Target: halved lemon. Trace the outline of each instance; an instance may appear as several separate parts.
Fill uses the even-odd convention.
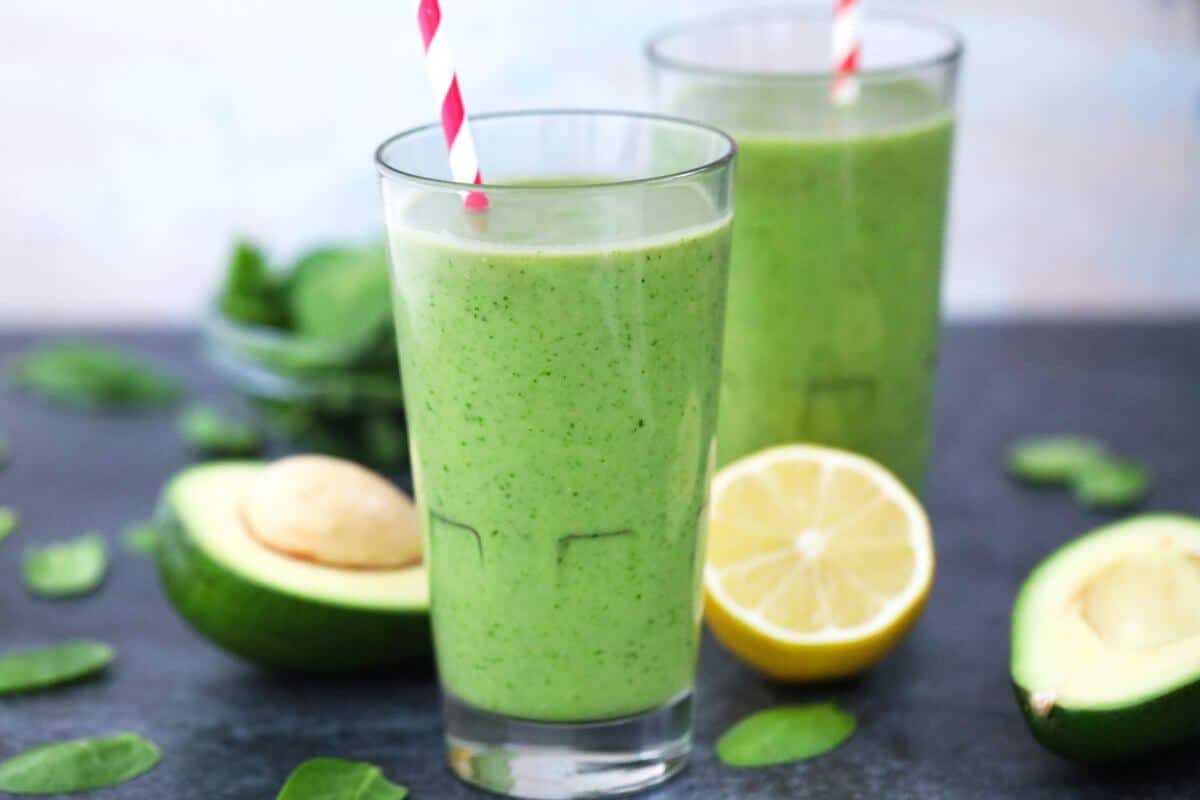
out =
[[[890,472],[872,460],[852,453],[814,445],[789,445],[765,450],[729,465],[718,473],[713,482],[705,585],[707,622],[718,639],[734,653],[773,678],[798,681],[827,679],[855,674],[876,663],[902,639],[919,617],[933,580],[934,556],[928,518],[918,501]]]

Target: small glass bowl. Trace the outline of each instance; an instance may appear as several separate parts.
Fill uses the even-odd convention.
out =
[[[394,349],[391,341],[356,347],[305,338],[279,329],[238,323],[214,309],[204,325],[206,356],[215,369],[255,408],[269,433],[286,441],[293,449],[337,455],[383,470],[396,470],[407,465],[407,447],[402,390]]]

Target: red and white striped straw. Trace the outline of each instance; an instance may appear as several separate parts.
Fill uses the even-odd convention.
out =
[[[857,99],[859,92],[858,72],[861,50],[861,0],[834,0],[834,11],[832,33],[833,80],[831,86],[832,99],[838,104],[852,103]]]
[[[466,116],[452,56],[446,34],[441,30],[442,15],[438,0],[419,0],[417,16],[424,49],[427,72],[435,100],[440,103],[441,121],[449,154],[450,171],[454,182],[480,184],[482,180],[475,148]],[[480,210],[488,208],[488,198],[483,192],[473,191],[465,194],[464,201],[467,209]]]

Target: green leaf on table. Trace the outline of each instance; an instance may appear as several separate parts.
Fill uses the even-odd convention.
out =
[[[24,575],[27,588],[33,593],[44,597],[57,598],[75,596],[89,593],[102,582],[107,566],[107,548],[104,539],[98,534],[90,533],[73,539],[42,546],[30,547],[26,552],[24,563]]]
[[[1137,461],[1111,458],[1102,458],[1087,464],[1073,477],[1072,488],[1076,499],[1085,507],[1108,509],[1126,508],[1138,504],[1149,491],[1151,477],[1149,468]]]
[[[721,736],[716,745],[716,752],[721,761],[730,766],[745,767],[772,765],[802,760],[826,753],[836,748],[851,736],[856,728],[854,716],[832,703],[795,706],[783,706],[762,711],[744,718]]]
[[[235,243],[233,252],[230,257],[224,283],[220,291],[218,303],[223,313],[232,320],[249,325],[260,325],[274,327],[286,327],[288,320],[288,311],[284,290],[284,278],[276,274],[269,268],[265,254],[255,243],[245,240],[241,240]]]
[[[81,640],[52,645],[0,655],[0,695],[24,692],[55,686],[75,681],[101,672],[113,661],[115,654],[112,648],[100,642]]]
[[[7,506],[0,506],[0,542],[3,541],[16,530],[19,524],[19,514],[14,508]]]
[[[148,555],[152,555],[156,552],[160,535],[160,528],[153,522],[144,521],[132,524],[125,529],[122,536],[122,543],[127,550]]]
[[[36,795],[78,792],[120,784],[147,772],[159,762],[162,753],[155,744],[133,733],[121,733],[109,737],[71,740],[52,743],[33,748],[0,763],[0,791]]]
[[[373,347],[383,338],[392,338],[391,296],[387,252],[382,245],[355,248],[327,247],[314,250],[300,258],[292,269],[288,285],[288,298],[294,330],[300,335],[365,348]]]
[[[179,426],[182,439],[198,454],[208,457],[234,457],[255,455],[262,450],[263,439],[259,431],[251,425],[223,414],[215,409],[205,406],[192,406],[181,417]]]
[[[77,408],[133,410],[165,406],[175,402],[181,391],[179,384],[147,361],[115,348],[78,342],[60,342],[41,346],[18,357],[10,367],[9,376],[12,383],[50,402]]]
[[[304,762],[292,772],[275,800],[402,800],[409,794],[406,788],[388,781],[379,768],[372,764],[331,758],[315,758]]]
[[[1009,449],[1007,457],[1009,473],[1022,482],[1044,485],[1068,485],[1085,466],[1105,456],[1105,448],[1101,443],[1091,438],[1067,435],[1056,435],[1029,438],[1019,441]]]

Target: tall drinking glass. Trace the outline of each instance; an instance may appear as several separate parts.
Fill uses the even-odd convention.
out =
[[[776,443],[810,441],[859,451],[885,464],[916,492],[921,489],[929,447],[933,373],[937,348],[941,265],[954,125],[953,104],[962,44],[955,31],[908,17],[869,12],[862,27],[862,64],[857,101],[840,104],[830,98],[831,5],[822,11],[784,10],[742,13],[681,25],[655,35],[647,45],[660,109],[730,130],[740,148],[736,189],[738,207],[733,249],[718,439],[719,465]]]
[[[436,647],[451,768],[464,780],[513,797],[563,798],[624,792],[664,780],[683,765],[690,747],[690,707],[697,649],[708,480],[712,469],[730,238],[733,141],[708,126],[661,117],[609,112],[553,111],[488,115],[471,119],[487,185],[475,187],[450,182],[440,127],[423,127],[386,140],[377,153],[389,232],[395,311],[417,500],[425,527]],[[486,193],[488,210],[467,211],[462,196],[469,187]]]

